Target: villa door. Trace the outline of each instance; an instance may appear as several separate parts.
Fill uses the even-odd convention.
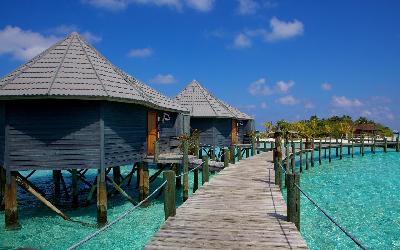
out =
[[[232,141],[232,145],[235,145],[237,142],[237,122],[236,120],[232,120],[232,130],[231,135]]]
[[[157,112],[153,111],[148,111],[147,126],[147,155],[154,155],[155,151],[155,146],[154,144],[157,139]]]

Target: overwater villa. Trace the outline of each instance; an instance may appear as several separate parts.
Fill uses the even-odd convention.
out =
[[[192,130],[197,130],[199,134],[200,145],[209,145],[215,147],[225,147],[238,144],[246,144],[250,143],[250,132],[254,130],[254,119],[250,116],[227,104],[214,96],[197,81],[194,80],[176,96],[175,100],[190,111],[190,126]]]
[[[155,154],[154,141],[160,140],[160,148],[164,153],[177,148],[170,144],[171,138],[175,138],[184,133],[184,114],[189,115],[184,107],[125,73],[112,64],[77,33],[72,33],[45,51],[0,80],[0,161],[5,179],[5,226],[12,226],[18,224],[16,186],[18,181],[26,181],[17,171],[28,170],[52,170],[55,177],[55,188],[59,190],[61,170],[69,170],[76,179],[78,169],[98,169],[97,184],[97,197],[98,223],[107,222],[107,213],[106,168],[113,168],[114,176],[119,174],[119,167],[142,161],[146,156]],[[79,185],[72,185],[73,201],[78,202]]]

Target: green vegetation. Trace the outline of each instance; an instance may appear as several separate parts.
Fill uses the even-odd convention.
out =
[[[273,127],[271,122],[265,122],[263,125],[266,130],[260,135],[263,137],[270,137],[272,129],[276,129],[279,127],[283,133],[288,135],[288,137],[299,138],[299,137],[307,139],[326,137],[341,138],[348,138],[352,136],[356,130],[357,127],[362,124],[367,124],[376,129],[376,135],[389,137],[393,135],[391,129],[381,124],[363,117],[361,117],[354,121],[350,116],[334,116],[329,118],[321,119],[316,116],[312,116],[307,120],[293,122],[289,122],[284,120],[278,120],[274,127]]]

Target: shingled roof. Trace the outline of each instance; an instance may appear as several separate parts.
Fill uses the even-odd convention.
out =
[[[220,100],[211,94],[208,90],[201,86],[199,82],[194,79],[190,84],[177,95],[175,99],[179,103],[190,111],[192,117],[203,117],[226,118],[232,118],[240,120],[252,120],[253,118],[246,114],[231,106]]]
[[[187,110],[178,103],[171,99],[163,95],[120,70],[112,64],[94,48],[90,45],[77,33],[73,32],[65,38],[0,80],[0,100],[36,98],[95,99],[134,103],[141,104],[153,108],[165,110],[182,111],[187,112]]]

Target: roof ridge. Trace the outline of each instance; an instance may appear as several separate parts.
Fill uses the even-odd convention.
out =
[[[45,55],[47,55],[49,51],[50,51],[54,48],[62,43],[70,37],[68,36],[51,46],[47,49],[42,52],[38,55],[34,57],[26,63],[21,66],[16,70],[15,70],[1,78],[0,77],[0,82],[10,74],[16,71],[20,70],[17,74],[10,79],[5,82],[1,87],[0,85],[0,90],[1,90],[8,84],[15,79],[20,75],[25,72],[25,70],[29,69],[31,65],[38,61],[40,59]]]
[[[232,112],[231,111],[223,102],[216,97],[209,91],[207,90],[199,84],[200,88],[204,89],[202,90],[205,91],[213,98],[224,108],[230,113],[233,115],[233,118],[237,118],[237,116]]]
[[[200,87],[201,92],[206,100],[207,101],[217,117],[218,115],[218,114],[215,110],[213,106],[207,98],[205,94],[205,92],[209,92],[208,91],[207,91],[199,84],[198,83],[199,89]],[[192,98],[193,100],[193,96],[192,94]],[[209,94],[211,93],[207,93]]]
[[[57,78],[58,73],[65,59],[71,45],[74,38],[73,36],[68,36],[68,39],[70,39],[69,43],[66,49],[62,59],[61,60],[59,66],[58,66],[51,83],[48,89],[47,94],[48,95],[49,95],[56,78]]]
[[[103,82],[100,78],[92,62],[87,53],[86,49],[85,49],[81,39],[80,40],[80,36],[76,33],[77,34],[74,34],[79,42],[85,54],[85,55],[94,71],[96,76],[100,83],[104,91],[107,96],[108,98],[109,96],[109,95],[105,87]],[[85,44],[87,45],[86,41]]]

